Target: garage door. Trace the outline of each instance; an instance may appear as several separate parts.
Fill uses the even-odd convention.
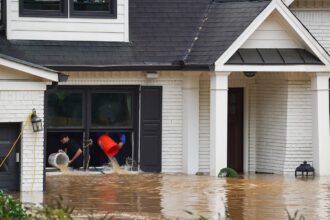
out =
[[[0,189],[3,190],[15,191],[19,191],[20,183],[20,162],[19,164],[20,141],[16,147],[16,148],[11,154],[5,162],[0,169]],[[0,161],[2,162],[5,156],[16,139],[19,132],[20,124],[12,123],[0,123]]]

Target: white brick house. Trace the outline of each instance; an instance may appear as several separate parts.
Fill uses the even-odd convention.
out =
[[[63,133],[68,133],[83,146],[84,140],[91,138],[96,143],[100,133],[123,133],[127,140],[125,152],[118,158],[124,162],[127,157],[132,157],[143,171],[192,174],[203,172],[216,176],[221,168],[229,166],[245,173],[255,172],[293,175],[296,167],[304,160],[312,163],[318,175],[330,175],[330,163],[326,156],[330,154],[329,121],[329,84],[330,72],[329,41],[326,33],[330,27],[326,20],[330,15],[330,8],[322,1],[316,0],[312,8],[301,0],[243,1],[174,0],[169,2],[164,0],[110,1],[91,7],[93,2],[79,4],[69,0],[61,0],[51,3],[25,0],[10,1],[1,10],[6,10],[7,16],[2,18],[4,33],[0,35],[0,52],[9,57],[16,65],[1,64],[0,79],[0,132],[5,130],[11,123],[22,123],[34,107],[45,123],[45,132],[33,133],[30,126],[24,130],[20,145],[21,165],[19,184],[22,191],[42,191],[45,187],[44,179],[47,156],[59,148],[58,137]],[[84,167],[102,165],[102,153],[95,143],[84,155],[88,160]],[[59,80],[59,74],[68,76],[67,80]],[[325,4],[322,11],[315,6]]]

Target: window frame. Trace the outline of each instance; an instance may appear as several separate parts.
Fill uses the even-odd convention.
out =
[[[113,9],[106,12],[104,11],[80,11],[74,10],[74,2],[73,0],[69,0],[70,2],[70,10],[69,15],[70,13],[70,18],[85,18],[100,19],[113,18],[117,18],[117,0],[108,0],[110,1],[109,4],[111,5],[110,9]]]
[[[19,16],[22,17],[31,17],[44,18],[42,17],[51,18],[59,18],[57,17],[64,18],[68,18],[68,0],[60,0],[61,8],[59,11],[47,10],[40,10],[28,9],[24,9],[24,0],[19,0]]]

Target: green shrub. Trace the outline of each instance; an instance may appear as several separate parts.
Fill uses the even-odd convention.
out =
[[[230,168],[225,168],[221,169],[218,175],[218,177],[225,177],[236,178],[240,177],[239,175],[234,169]]]
[[[27,220],[29,219],[21,202],[20,202],[11,196],[10,195],[6,195],[3,191],[0,191],[0,219],[5,220]]]
[[[54,202],[50,205],[45,205],[41,207],[32,207],[32,208],[28,210],[30,218],[30,219],[37,220],[72,220],[72,214],[74,210],[73,208],[68,207],[64,205],[63,198],[59,196],[59,199],[54,200]]]

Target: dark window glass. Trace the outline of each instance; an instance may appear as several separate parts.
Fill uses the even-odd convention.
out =
[[[98,18],[109,17],[114,17],[116,16],[116,12],[115,8],[116,4],[115,5],[115,0],[71,0],[71,5],[70,16],[77,17],[88,17],[95,18],[100,17]]]
[[[60,11],[61,9],[61,0],[23,0],[23,8],[26,10],[43,10],[56,11]]]
[[[83,122],[82,118],[83,114],[83,97],[82,93],[74,92],[56,92],[48,94],[47,106],[48,122],[48,127],[83,127]]]
[[[110,11],[110,0],[73,0],[74,8],[74,10],[79,11],[101,11],[105,12]]]
[[[91,102],[92,114],[92,126],[95,127],[132,127],[132,99],[131,94],[123,93],[93,93],[91,96],[92,104]]]
[[[19,2],[20,16],[39,17],[66,17],[67,15],[67,4],[68,4],[67,0],[19,0]]]

